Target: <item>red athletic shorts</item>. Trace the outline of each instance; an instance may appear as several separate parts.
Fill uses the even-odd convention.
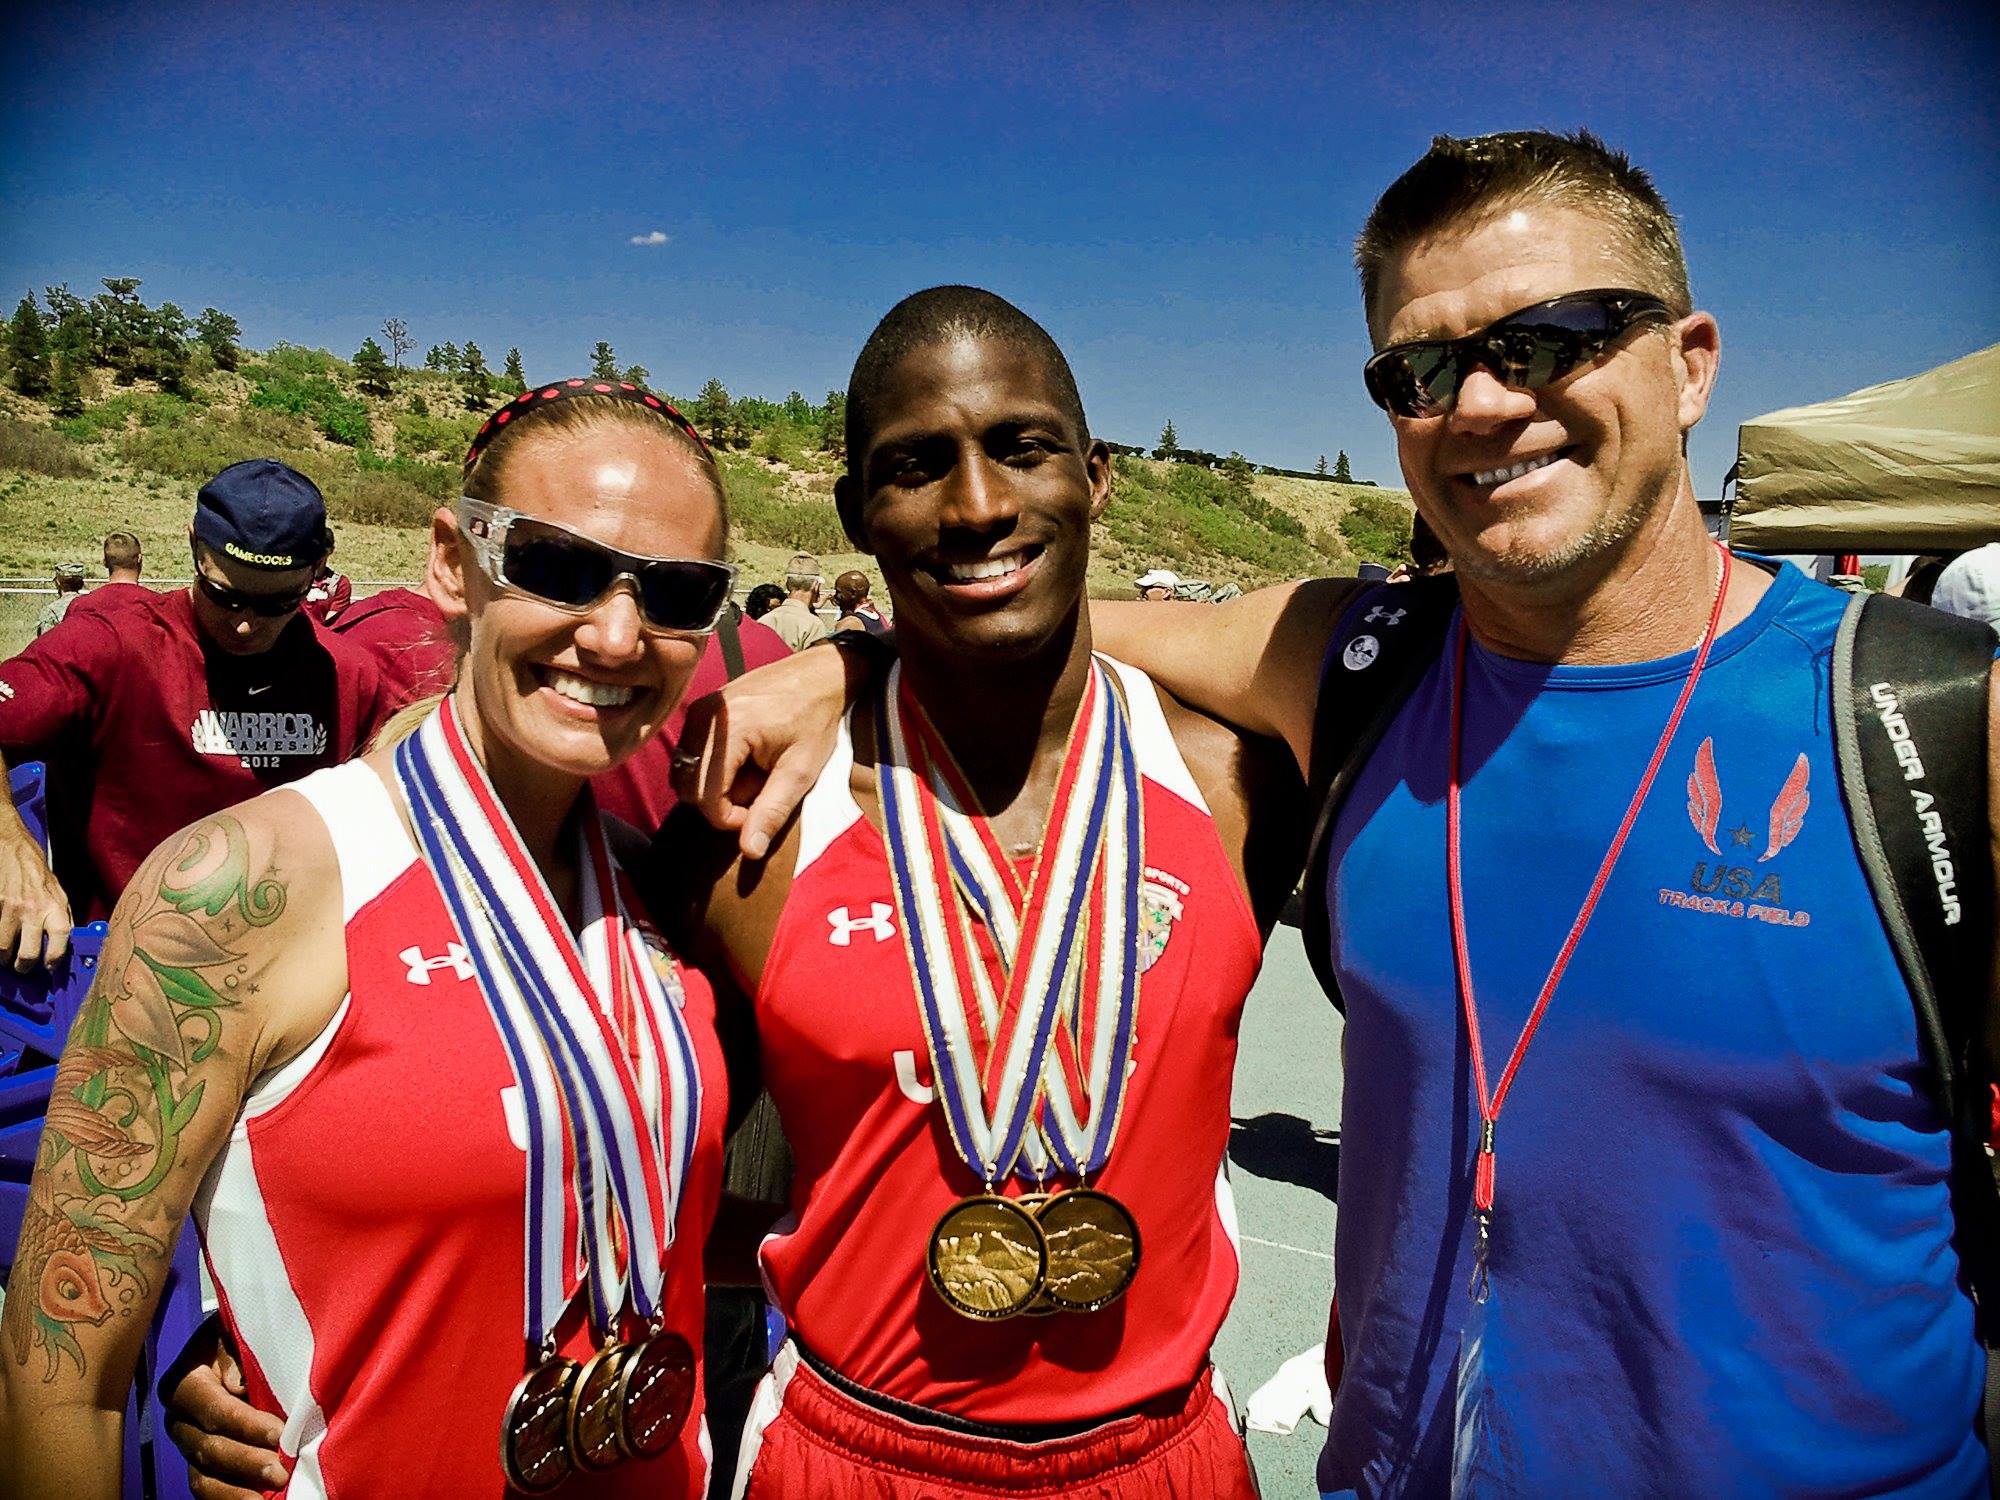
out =
[[[1184,1396],[1154,1402],[1151,1408],[1072,1436],[1036,1442],[1007,1441],[916,1424],[848,1396],[801,1362],[795,1348],[787,1343],[757,1393],[746,1429],[736,1484],[735,1500],[983,1500],[1003,1496],[1061,1496],[1065,1500],[1257,1500],[1256,1485],[1232,1409],[1212,1372],[1205,1372]]]

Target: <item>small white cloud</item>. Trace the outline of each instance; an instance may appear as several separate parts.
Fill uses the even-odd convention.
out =
[[[663,245],[669,242],[669,236],[663,232],[656,229],[647,233],[630,236],[629,243],[634,246],[656,246]]]

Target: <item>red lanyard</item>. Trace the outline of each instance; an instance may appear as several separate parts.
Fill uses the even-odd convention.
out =
[[[1474,1190],[1477,1237],[1473,1293],[1482,1302],[1486,1294],[1486,1267],[1495,1185],[1495,1129],[1498,1115],[1541,1020],[1598,903],[1704,669],[1718,631],[1731,570],[1731,554],[1721,547],[1721,577],[1709,620],[1677,700],[1600,865],[1501,1075],[1497,1090],[1489,1091],[1466,937],[1461,868],[1461,754],[1465,665],[1468,635],[1462,614],[1458,622],[1451,704],[1450,760],[1446,802],[1446,853],[1449,908],[1457,979],[1481,1121]]]

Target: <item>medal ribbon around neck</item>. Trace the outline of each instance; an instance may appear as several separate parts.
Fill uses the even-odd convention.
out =
[[[1053,1126],[1048,1143],[1062,1172],[1077,1176],[1093,1175],[1105,1165],[1120,1119],[1125,1083],[1134,1040],[1139,977],[1135,960],[1143,867],[1142,798],[1127,709],[1101,663],[1093,659],[1093,682],[1106,710],[1114,773],[1111,819],[1096,867],[1081,872],[1089,888],[1083,963],[1071,965],[1044,1080],[1045,1122]],[[932,811],[943,828],[954,878],[965,901],[987,926],[1006,973],[1013,971],[1028,892],[985,817],[978,815],[968,782],[917,703],[904,699],[917,730],[911,736],[935,795]],[[988,1010],[990,989],[984,965],[974,965],[973,978]]]
[[[650,964],[636,954],[595,805],[585,802],[578,818],[586,944],[609,993],[593,981],[575,941],[478,761],[465,742],[454,695],[397,749],[395,764],[422,850],[466,949],[524,1097],[527,1137],[525,1334],[533,1348],[546,1342],[568,1302],[563,1150],[566,1127],[576,1152],[576,1188],[586,1241],[594,1327],[610,1334],[627,1293],[642,1320],[657,1317],[664,1280],[664,1250],[670,1243],[700,1105],[700,1081],[685,1024]],[[640,1061],[636,1069],[613,1022],[619,1008],[644,1014],[632,1037]],[[635,977],[641,1006],[630,1001]]]
[[[1131,955],[1139,918],[1139,783],[1126,713],[1101,665],[1094,661],[1034,866],[1024,886],[940,741],[894,672],[878,714],[878,742],[888,751],[879,777],[894,881],[934,1069],[954,1142],[969,1167],[991,1186],[1025,1158],[1036,1180],[1048,1175],[1040,1134],[1027,1127],[1046,1101],[1049,1149],[1063,1170],[1079,1176],[1102,1167],[1117,1127],[1136,1015],[1137,971]],[[1005,973],[1005,997],[997,997],[969,932],[968,905],[986,925]],[[1089,1020],[1087,1069],[1079,1058],[1078,1020]]]

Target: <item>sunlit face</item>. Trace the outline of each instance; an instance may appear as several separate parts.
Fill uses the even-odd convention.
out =
[[[201,543],[194,544],[194,564],[198,577],[190,590],[195,620],[205,638],[231,655],[254,656],[270,651],[295,618],[314,573],[311,565],[279,571],[245,564]],[[291,608],[278,615],[259,614],[243,605],[252,600],[291,601]]]
[[[447,612],[470,612],[470,647],[458,682],[472,702],[489,764],[497,752],[587,778],[635,753],[677,704],[702,653],[706,639],[646,629],[630,581],[623,581],[586,613],[574,613],[492,582],[449,530],[434,545],[433,566],[459,582]],[[509,454],[497,502],[534,518],[557,523],[621,551],[656,556],[719,560],[724,546],[722,517],[712,482],[677,440],[634,425],[605,423],[576,433],[527,434]]]
[[[887,371],[872,403],[880,417],[840,486],[843,508],[881,566],[902,641],[940,643],[953,656],[983,655],[999,661],[1023,660],[1056,643],[1064,623],[1073,622],[1083,596],[1091,522],[1109,500],[1109,451],[1079,432],[1046,365],[1029,351],[1003,340],[962,338],[917,347]]]
[[[1466,378],[1452,412],[1427,418],[1392,417],[1403,471],[1419,513],[1432,525],[1462,575],[1495,583],[1534,586],[1603,573],[1684,484],[1682,436],[1705,411],[1715,349],[1714,320],[1699,312],[1674,325],[1633,329],[1592,363],[1538,391],[1510,389],[1482,369]],[[1636,272],[1613,231],[1600,218],[1574,208],[1529,204],[1441,232],[1389,262],[1370,313],[1376,345],[1469,334],[1518,309],[1574,290],[1635,285]]]

